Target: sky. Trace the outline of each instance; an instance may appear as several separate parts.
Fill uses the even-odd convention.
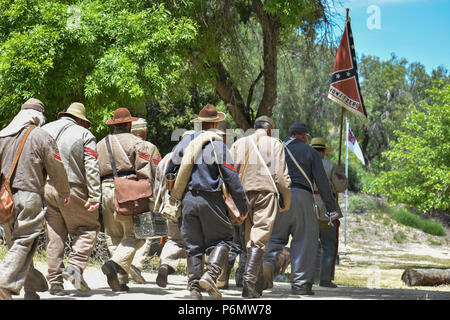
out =
[[[349,14],[355,43],[356,54],[360,59],[362,54],[378,56],[383,61],[389,60],[393,52],[397,57],[407,59],[408,63],[419,62],[425,66],[427,72],[431,75],[431,71],[441,65],[450,70],[450,0],[341,0],[342,6],[337,7],[341,17],[336,19],[337,26],[334,30],[339,40],[343,31],[346,12],[344,8],[350,8]]]

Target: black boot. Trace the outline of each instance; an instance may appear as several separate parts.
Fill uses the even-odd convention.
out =
[[[203,272],[203,260],[202,256],[188,256],[187,259],[188,286],[190,293],[190,298],[194,300],[201,300],[202,298],[201,293],[201,289],[199,283],[201,277]]]
[[[102,272],[106,275],[108,284],[113,291],[116,292],[121,290],[120,285],[117,274],[120,272],[121,273],[125,272],[126,273],[118,264],[111,260],[108,260],[102,267]]]
[[[156,279],[156,283],[158,286],[163,288],[167,286],[167,282],[168,276],[169,275],[175,272],[175,271],[173,268],[166,264],[161,264],[158,270],[158,274]]]
[[[260,276],[263,280],[261,269],[262,259],[264,252],[262,249],[255,247],[251,247],[247,249],[247,258],[245,267],[245,271],[243,277],[243,287],[242,296],[246,298],[256,298],[260,297],[262,292],[262,288],[259,283],[257,289],[257,281]]]
[[[210,296],[214,299],[221,299],[222,295],[217,287],[216,282],[224,267],[228,259],[228,254],[229,248],[226,246],[220,246],[214,248],[210,254],[206,263],[206,271],[201,278],[199,282],[200,286],[207,291]]]

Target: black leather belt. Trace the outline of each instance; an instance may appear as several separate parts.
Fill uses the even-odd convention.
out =
[[[122,177],[131,175],[135,175],[137,173],[134,171],[129,171],[125,172],[118,172],[118,177]],[[108,179],[113,179],[114,177],[114,175],[113,174],[110,174],[106,175],[102,177],[101,176],[101,181]]]
[[[291,188],[297,188],[305,190],[311,193],[312,193],[311,188],[298,183],[292,183],[291,186]]]

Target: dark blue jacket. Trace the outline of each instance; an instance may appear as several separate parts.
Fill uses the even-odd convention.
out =
[[[197,190],[211,192],[221,192],[221,185],[224,180],[229,192],[239,211],[242,215],[248,212],[249,208],[245,192],[235,168],[230,154],[225,144],[221,141],[213,141],[214,146],[219,162],[220,169],[223,176],[223,180],[219,175],[218,166],[216,162],[215,155],[211,143],[207,143],[203,148],[202,152],[195,160],[194,165],[190,179],[188,183],[187,188],[191,190]],[[175,173],[179,168],[185,149],[191,141],[201,133],[200,131],[187,137],[183,138],[175,148],[173,152],[172,157],[167,166],[166,173]]]
[[[336,211],[335,201],[329,181],[323,166],[322,160],[318,152],[309,145],[298,139],[288,138],[283,142],[286,143],[292,140],[286,147],[291,151],[295,159],[307,175],[313,185],[315,183],[324,202],[328,212],[332,212]],[[291,187],[295,188],[296,186],[300,185],[310,190],[310,185],[291,158],[287,150],[285,153],[285,157],[292,183]]]

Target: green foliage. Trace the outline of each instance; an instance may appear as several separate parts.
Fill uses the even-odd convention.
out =
[[[399,208],[392,210],[391,214],[396,221],[404,225],[419,229],[429,234],[439,236],[445,236],[446,232],[440,223],[434,221],[421,218],[417,215],[410,212],[404,208]]]
[[[399,140],[392,142],[392,149],[382,154],[392,170],[381,172],[372,185],[371,190],[386,195],[393,203],[404,203],[415,206],[422,212],[433,210],[449,211],[450,207],[449,195],[450,171],[450,85],[440,82],[430,91],[432,103],[421,102],[419,106],[411,105],[405,119],[398,130],[394,130]]]
[[[397,231],[394,235],[393,239],[397,242],[399,243],[403,243],[407,238],[406,234],[405,233],[401,231]]]
[[[5,126],[19,110],[21,104],[30,97],[40,98],[46,104],[46,114],[49,121],[54,120],[58,112],[67,108],[71,102],[78,101],[84,103],[88,111],[88,115],[93,123],[92,130],[98,136],[104,135],[108,129],[105,124],[106,120],[112,117],[112,111],[119,106],[127,107],[134,113],[145,112],[145,103],[157,95],[176,85],[187,66],[184,58],[186,49],[196,36],[196,24],[188,18],[183,17],[175,19],[163,5],[153,5],[147,1],[105,1],[89,0],[73,2],[69,1],[0,1],[0,127]]]

